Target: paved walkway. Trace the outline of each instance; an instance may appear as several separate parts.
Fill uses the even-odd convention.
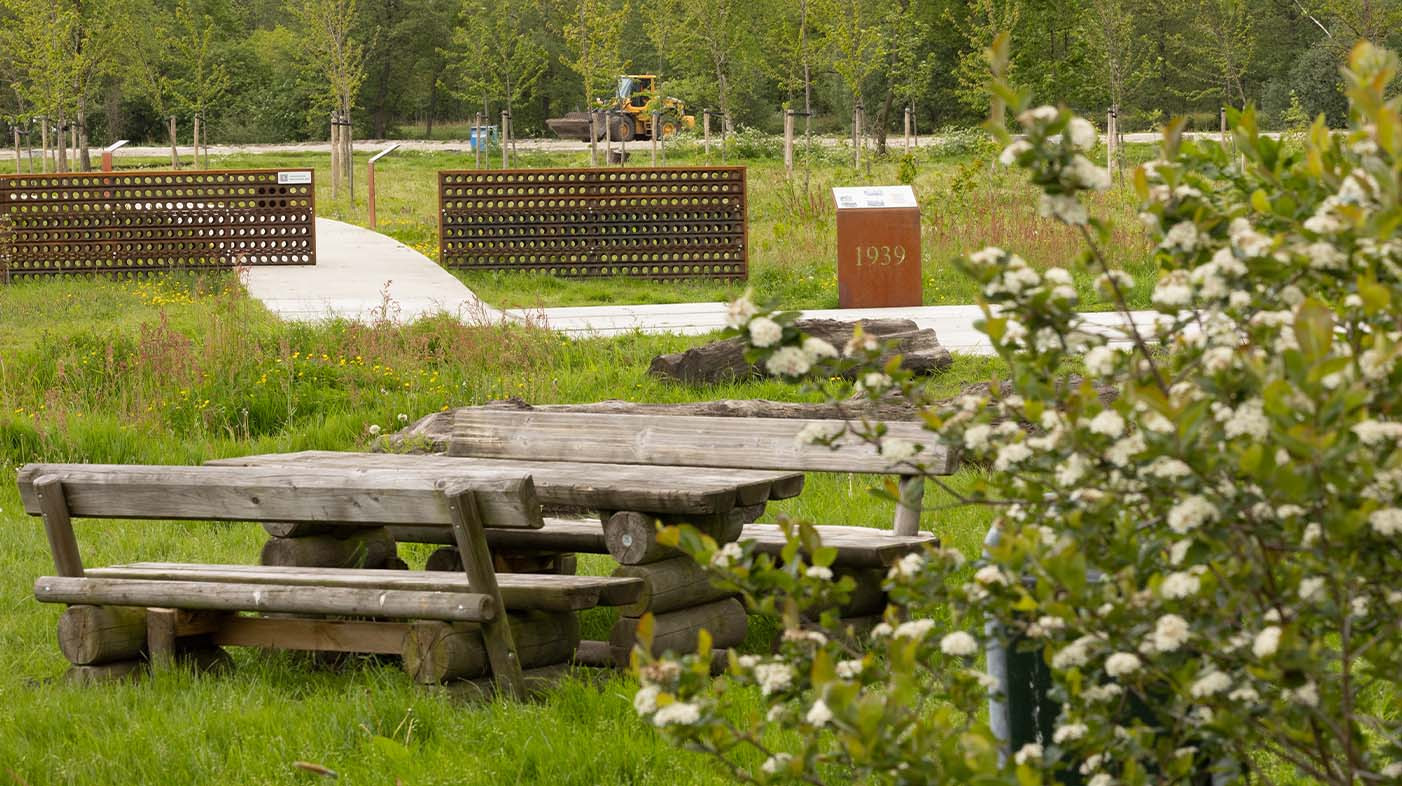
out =
[[[429,258],[391,238],[355,225],[318,217],[316,221],[317,261],[316,266],[250,267],[245,282],[250,295],[262,301],[273,314],[290,321],[316,321],[337,318],[366,322],[382,320],[410,322],[432,314],[445,313],[464,318],[499,320],[501,313],[485,305],[458,279]]]
[[[694,303],[497,310],[483,303],[462,282],[432,260],[393,239],[355,225],[319,218],[316,225],[318,260],[315,266],[249,268],[246,281],[249,293],[284,320],[312,322],[338,318],[366,322],[381,321],[410,322],[425,316],[445,313],[465,320],[529,322],[577,336],[610,336],[635,332],[699,335],[725,328],[726,303]],[[982,314],[976,305],[876,309],[812,310],[801,312],[805,318],[849,320],[876,318],[913,319],[920,328],[933,328],[941,344],[957,354],[992,354],[988,339],[972,326]],[[1115,313],[1087,314],[1091,323],[1111,328],[1121,322]],[[1156,315],[1152,312],[1134,312],[1135,322],[1148,327]]]

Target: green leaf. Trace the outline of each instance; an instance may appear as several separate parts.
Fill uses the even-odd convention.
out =
[[[1270,201],[1266,193],[1263,189],[1258,189],[1251,194],[1251,205],[1258,213],[1271,213],[1271,208]]]
[[[1313,364],[1328,354],[1332,346],[1334,323],[1334,313],[1321,301],[1312,297],[1306,300],[1298,307],[1294,324],[1294,330],[1297,341],[1308,363]]]
[[[411,756],[411,751],[403,744],[395,740],[375,734],[371,739],[372,747],[381,754],[397,764],[407,762]]]

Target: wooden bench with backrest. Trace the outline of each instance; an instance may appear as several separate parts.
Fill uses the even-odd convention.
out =
[[[465,409],[458,412],[448,450],[449,456],[529,459],[539,461],[588,461],[616,464],[898,475],[899,499],[891,531],[838,525],[820,525],[845,563],[870,567],[886,565],[936,538],[918,531],[925,482],[914,462],[919,462],[930,475],[949,475],[958,468],[958,458],[941,447],[929,446],[930,434],[917,423],[891,422],[884,424],[886,438],[903,439],[921,448],[909,462],[894,463],[870,444],[848,433],[833,446],[803,442],[798,438],[808,427],[829,428],[842,421],[801,419],[752,418]],[[760,550],[776,553],[783,548],[783,536],[774,525],[746,524],[741,538],[755,541]]]
[[[456,475],[450,470],[425,473],[317,468],[28,464],[17,477],[26,513],[43,517],[57,573],[37,579],[34,592],[40,601],[71,605],[59,623],[60,645],[79,677],[126,673],[145,660],[175,660],[189,644],[259,646],[285,649],[402,655],[406,668],[420,682],[475,677],[488,670],[498,689],[519,697],[523,690],[523,667],[568,661],[579,636],[573,612],[596,605],[625,605],[636,600],[642,583],[634,579],[494,573],[487,532],[525,532],[542,527],[541,507],[530,477],[515,473]],[[462,555],[463,573],[146,562],[91,569],[83,565],[71,519],[76,518],[275,522],[316,522],[349,528],[403,524],[448,532]]]

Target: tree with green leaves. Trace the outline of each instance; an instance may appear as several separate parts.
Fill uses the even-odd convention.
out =
[[[335,117],[332,124],[333,198],[337,197],[342,181],[346,184],[352,202],[354,198],[351,135],[352,112],[358,89],[365,76],[363,45],[353,36],[358,6],[356,0],[301,0],[292,8],[306,39],[308,56],[326,82],[330,107]]]
[[[0,29],[0,39],[18,77],[13,87],[33,109],[33,115],[41,118],[45,144],[44,171],[48,171],[48,130],[50,121],[56,121],[59,129],[54,166],[58,172],[68,171],[68,161],[63,137],[71,109],[74,89],[79,80],[80,62],[72,56],[71,43],[81,37],[81,23],[77,11],[69,5],[38,0],[0,0],[11,20]]]
[[[860,164],[863,135],[859,119],[864,111],[864,84],[880,69],[887,47],[887,42],[880,32],[880,23],[883,15],[880,0],[815,0],[816,22],[830,57],[833,70],[837,73],[852,99],[854,112],[853,133],[854,161]]]
[[[448,51],[447,91],[464,100],[480,102],[484,115],[488,115],[490,101],[497,99],[508,112],[521,101],[523,95],[535,85],[549,64],[548,54],[536,37],[541,26],[535,3],[528,0],[465,0],[453,28],[451,45]]]
[[[1187,84],[1177,90],[1191,100],[1215,98],[1223,105],[1245,106],[1248,102],[1244,79],[1250,65],[1256,42],[1252,10],[1247,0],[1197,0],[1191,26],[1179,39],[1180,55],[1174,61],[1181,74],[1187,79]]]
[[[948,9],[945,19],[960,32],[965,44],[958,54],[954,69],[957,84],[955,94],[960,104],[972,112],[978,112],[987,106],[986,78],[987,66],[984,53],[999,32],[1015,30],[1023,10],[1021,0],[969,0],[962,14]]]
[[[194,167],[200,168],[200,153],[203,135],[207,133],[210,114],[215,110],[230,85],[228,72],[222,60],[215,20],[209,15],[194,8],[190,0],[177,0],[174,15],[174,29],[176,36],[171,45],[178,67],[169,85],[175,102],[193,119]]]
[[[562,33],[566,54],[562,57],[563,63],[579,76],[587,109],[593,111],[596,107],[596,97],[610,92],[614,79],[626,70],[629,60],[622,54],[621,43],[628,12],[627,0],[578,0],[569,20],[563,26]],[[597,144],[591,133],[591,162],[597,165]]]

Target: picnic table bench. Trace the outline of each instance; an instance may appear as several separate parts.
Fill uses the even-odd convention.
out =
[[[445,468],[429,474],[399,470],[358,471],[331,467],[183,467],[31,463],[17,473],[25,512],[43,518],[57,574],[38,578],[34,590],[39,601],[70,604],[59,623],[60,648],[73,665],[72,677],[83,679],[127,674],[149,661],[219,662],[223,645],[401,655],[409,674],[422,683],[490,675],[500,691],[519,696],[524,691],[524,669],[568,662],[579,639],[576,611],[598,605],[625,605],[636,600],[643,586],[638,579],[524,574],[496,575],[487,533],[532,531],[544,525],[539,498],[530,475],[508,472],[472,473]],[[84,567],[72,522],[74,518],[162,519],[306,524],[350,530],[405,524],[442,533],[457,545],[463,568],[458,573],[367,569],[139,562],[103,568]]]
[[[459,467],[466,473],[530,473],[543,504],[598,511],[599,521],[546,516],[541,528],[489,531],[487,539],[496,553],[545,558],[534,569],[553,569],[546,564],[555,555],[575,552],[609,554],[621,564],[614,576],[641,579],[645,584],[638,601],[624,606],[606,647],[611,660],[625,664],[642,614],[655,615],[654,649],[685,651],[695,645],[697,631],[707,627],[717,648],[736,645],[745,637],[744,608],[727,593],[712,587],[703,570],[682,553],[656,542],[657,524],[690,523],[721,542],[750,541],[758,551],[779,556],[787,541],[777,525],[755,523],[768,501],[790,498],[802,492],[805,470],[899,475],[901,502],[894,515],[893,531],[833,524],[818,525],[825,543],[839,549],[835,569],[857,578],[859,590],[842,614],[860,624],[873,623],[885,605],[880,585],[887,568],[901,557],[938,541],[934,534],[918,532],[923,481],[914,464],[894,464],[871,445],[848,436],[836,450],[795,440],[809,424],[837,422],[793,419],[637,415],[470,409],[458,412],[447,455],[374,454],[315,451],[242,457],[211,462],[222,465],[312,467],[435,473]],[[389,528],[394,540],[453,546],[441,531],[400,525]],[[950,474],[958,459],[940,449],[924,448],[913,458],[934,474]],[[924,445],[930,437],[917,423],[887,423],[886,435]],[[447,564],[453,555],[450,550],[430,557],[430,564]],[[586,643],[580,650],[603,651],[599,643]]]

